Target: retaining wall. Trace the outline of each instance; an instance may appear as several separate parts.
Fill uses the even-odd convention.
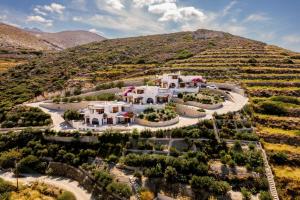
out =
[[[98,141],[98,137],[96,136],[80,136],[79,138],[75,138],[71,136],[44,136],[44,139],[49,141],[64,142],[71,142],[75,140],[85,143],[99,142]]]
[[[177,98],[173,98],[173,100],[175,103],[187,105],[196,107],[204,109],[212,110],[220,108],[223,106],[223,103],[213,104],[204,104],[197,102],[193,101],[189,101],[185,102],[181,99]]]
[[[209,83],[212,84],[216,85],[219,89],[224,89],[229,90],[233,92],[237,93],[243,96],[245,96],[244,90],[242,89],[237,85],[225,83]]]
[[[179,116],[178,116],[175,118],[167,121],[155,122],[150,122],[150,121],[138,118],[135,118],[135,120],[136,124],[143,125],[141,126],[156,127],[161,127],[173,125],[179,122]]]
[[[193,118],[199,118],[207,116],[205,112],[200,112],[196,110],[198,109],[194,107],[192,108],[188,106],[181,104],[177,104],[176,107],[176,112],[180,115]]]
[[[81,101],[83,102],[73,103],[46,103],[40,104],[40,108],[41,107],[51,110],[57,110],[61,111],[70,110],[77,110],[82,109],[87,107],[91,102],[87,101]]]

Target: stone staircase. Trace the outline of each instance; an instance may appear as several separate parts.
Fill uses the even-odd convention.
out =
[[[266,153],[264,149],[262,148],[261,143],[259,143],[259,147],[261,148],[263,160],[265,168],[267,178],[269,185],[269,190],[273,199],[274,200],[279,200],[278,194],[277,192],[275,183],[273,174],[270,166],[268,162]]]

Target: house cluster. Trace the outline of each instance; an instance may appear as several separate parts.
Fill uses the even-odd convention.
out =
[[[179,73],[175,73],[171,74],[165,74],[156,78],[155,82],[155,86],[139,86],[137,87],[133,86],[125,88],[122,92],[118,94],[122,100],[117,102],[116,101],[106,102],[92,103],[85,109],[81,111],[84,116],[84,122],[82,126],[83,129],[87,129],[91,128],[105,125],[128,124],[133,123],[135,115],[143,111],[147,108],[152,107],[157,109],[162,108],[175,96],[180,92],[198,92],[202,84],[206,83],[206,80],[201,76],[185,76]]]

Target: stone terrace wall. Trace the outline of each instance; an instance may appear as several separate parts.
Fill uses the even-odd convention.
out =
[[[206,116],[205,112],[200,112],[196,110],[198,109],[194,107],[192,108],[188,106],[181,104],[177,104],[176,107],[176,112],[180,115],[193,118],[199,118],[204,117]]]
[[[75,180],[84,188],[89,192],[92,193],[92,199],[97,200],[124,200],[126,199],[118,196],[119,195],[113,194],[109,194],[103,190],[103,187],[97,183],[94,179],[89,173],[82,169],[71,166],[63,163],[57,162],[50,162],[47,169],[51,169],[51,175],[59,176],[64,177],[71,178],[69,179]]]
[[[222,103],[214,104],[204,104],[197,102],[193,101],[189,101],[185,102],[181,99],[177,98],[175,98],[172,100],[176,103],[181,104],[188,105],[204,109],[212,110],[217,109],[222,107],[223,105]]]
[[[147,120],[136,118],[135,117],[135,122],[140,125],[151,127],[161,127],[173,125],[179,122],[179,116],[178,116],[175,118],[167,121],[155,122],[151,122]]]

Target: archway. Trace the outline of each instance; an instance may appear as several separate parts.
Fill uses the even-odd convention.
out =
[[[99,120],[97,118],[93,118],[92,121],[92,125],[99,125]]]
[[[151,98],[148,98],[147,101],[148,104],[153,104],[154,102],[155,101]]]
[[[171,83],[169,87],[170,88],[175,88],[176,86],[176,84],[175,83]]]

